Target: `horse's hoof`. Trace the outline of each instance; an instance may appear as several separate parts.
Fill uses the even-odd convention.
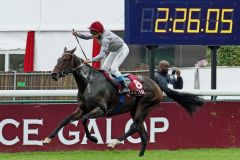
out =
[[[44,139],[42,143],[45,144],[47,144],[51,143],[51,138],[48,138],[48,137]]]
[[[113,141],[106,146],[110,148],[115,148],[116,145],[122,143],[117,139],[113,139]]]

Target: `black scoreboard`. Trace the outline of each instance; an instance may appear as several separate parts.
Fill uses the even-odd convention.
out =
[[[125,39],[127,43],[132,44],[156,45],[160,44],[175,45],[236,45],[240,44],[240,0],[125,0]]]

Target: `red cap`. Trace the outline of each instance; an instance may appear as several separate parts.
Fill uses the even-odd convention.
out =
[[[98,32],[99,32],[103,33],[104,29],[103,25],[98,21],[95,22],[94,21],[88,29]]]

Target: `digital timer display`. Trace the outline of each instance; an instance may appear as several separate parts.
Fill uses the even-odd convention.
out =
[[[240,44],[240,1],[232,0],[125,0],[125,38],[128,43],[135,44],[145,44],[149,45],[154,44],[163,44],[196,45],[227,45]]]
[[[233,9],[213,9],[211,8],[206,10],[206,17],[202,18],[202,9],[200,8],[175,8],[174,11],[174,15],[170,15],[174,18],[169,18],[169,12],[169,8],[157,8],[157,15],[158,15],[155,21],[154,28],[154,32],[163,33],[169,32],[178,33],[197,33],[201,32],[208,33],[219,33],[228,34],[232,33],[233,15]],[[149,19],[144,17],[146,11],[146,9],[143,9],[142,12],[143,17],[142,22],[141,31],[143,32],[148,30],[148,27],[146,30],[144,29],[146,21],[150,20]],[[154,13],[154,10],[150,10],[150,14]],[[150,19],[154,17],[149,17]]]

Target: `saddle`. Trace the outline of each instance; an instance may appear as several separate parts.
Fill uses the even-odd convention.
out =
[[[123,74],[123,76],[125,79],[126,84],[128,87],[130,91],[127,95],[134,96],[141,96],[145,95],[145,93],[143,89],[143,85],[141,83],[138,79],[137,76],[130,74]],[[118,81],[116,77],[112,74],[106,71],[102,70],[100,70],[104,75],[107,79],[108,80],[119,90],[121,89],[121,85]]]

